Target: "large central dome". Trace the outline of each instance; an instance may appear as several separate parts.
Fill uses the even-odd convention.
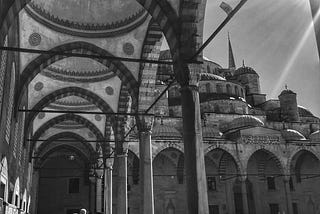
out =
[[[123,20],[141,10],[143,8],[134,0],[75,0],[33,0],[32,4],[37,6],[41,8],[50,14],[61,19],[79,23],[93,23],[102,24],[115,22]]]

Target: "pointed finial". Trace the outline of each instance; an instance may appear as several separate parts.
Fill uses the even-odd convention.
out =
[[[242,60],[243,66],[244,68],[245,66],[245,60],[244,59]]]
[[[286,83],[285,85],[285,89],[288,90],[288,87]]]
[[[228,38],[229,54],[229,69],[234,69],[236,68],[235,64],[235,60],[234,57],[231,43],[230,38],[230,34],[228,30]]]

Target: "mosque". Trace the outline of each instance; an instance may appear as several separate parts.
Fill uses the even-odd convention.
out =
[[[228,36],[228,66],[224,67],[201,55],[193,57],[202,41],[203,19],[206,1],[202,0],[30,0],[0,1],[0,103],[0,151],[1,155],[0,180],[0,214],[74,214],[85,208],[89,214],[101,213],[130,214],[301,214],[320,214],[320,119],[307,109],[297,103],[297,94],[286,86],[277,99],[267,100],[260,87],[259,72],[244,63],[236,66],[231,41]],[[161,50],[166,41],[170,49]]]

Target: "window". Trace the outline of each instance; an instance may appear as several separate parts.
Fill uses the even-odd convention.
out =
[[[235,86],[235,93],[238,97],[239,95],[239,91],[238,86]]]
[[[226,86],[227,94],[231,94],[232,92],[231,87],[228,83]]]
[[[209,214],[219,214],[219,205],[209,205]]]
[[[0,189],[0,198],[4,199],[5,191],[5,184],[1,182]]]
[[[69,180],[69,193],[79,193],[79,178],[72,178],[70,179]]]
[[[289,182],[290,191],[294,191],[294,186],[292,177],[290,177]]]
[[[210,191],[216,190],[216,178],[214,177],[207,177],[207,182],[208,190],[212,190]]]
[[[296,203],[292,203],[293,210],[293,214],[298,214],[298,204]]]
[[[210,93],[211,92],[211,88],[210,83],[206,83],[206,93]]]
[[[223,93],[223,89],[221,84],[217,84],[216,87],[217,93]]]
[[[272,204],[274,203],[270,204],[269,203],[270,210],[270,214],[279,214],[280,210],[279,212],[280,208],[279,210],[279,205],[277,204]]]
[[[275,178],[276,177],[271,176],[269,177],[267,177],[267,182],[268,190],[275,190],[276,189]]]

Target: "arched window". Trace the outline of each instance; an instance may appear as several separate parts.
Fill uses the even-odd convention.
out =
[[[227,84],[226,86],[227,94],[231,94],[232,92],[230,84]]]
[[[241,89],[241,97],[244,97],[244,92],[242,88]]]
[[[217,93],[223,93],[222,85],[221,84],[218,84],[216,85]]]
[[[211,66],[207,65],[207,72],[210,73],[210,67]]]
[[[210,93],[211,92],[211,88],[210,83],[206,83],[206,93]]]
[[[235,86],[235,93],[238,97],[239,95],[239,91],[238,86]]]

